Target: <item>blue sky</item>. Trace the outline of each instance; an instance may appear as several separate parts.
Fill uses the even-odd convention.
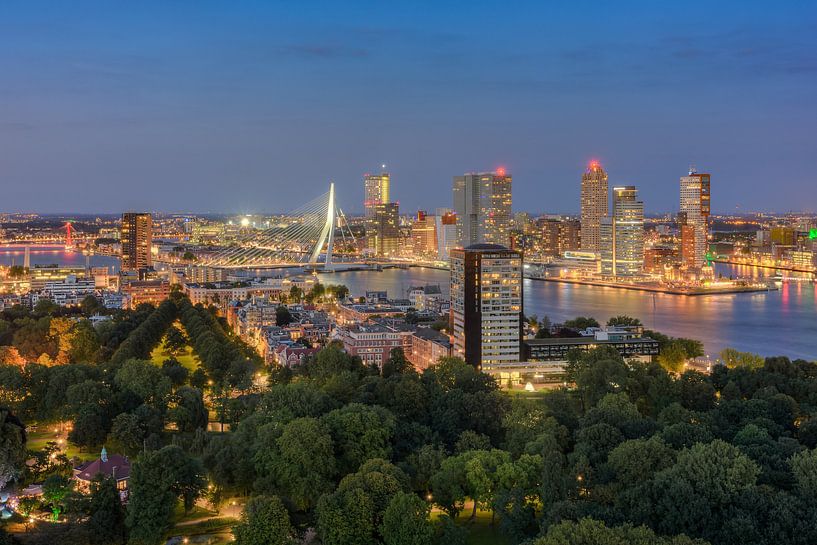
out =
[[[597,157],[609,171],[611,184],[637,184],[649,213],[676,210],[679,178],[691,163],[712,173],[714,210],[817,210],[817,1],[758,2],[478,2],[250,2],[234,1],[48,2],[8,0],[0,8],[0,211],[118,212],[124,209],[208,212],[259,212],[291,209],[325,191],[329,179],[336,181],[342,206],[350,212],[362,209],[362,174],[386,162],[393,175],[393,196],[405,211],[451,205],[451,175],[505,166],[514,176],[515,209],[534,212],[578,210],[579,177],[588,159]]]

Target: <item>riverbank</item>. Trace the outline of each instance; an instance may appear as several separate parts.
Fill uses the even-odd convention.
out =
[[[719,288],[677,288],[649,285],[627,284],[600,281],[549,277],[544,278],[540,277],[526,276],[525,279],[548,282],[552,282],[599,287],[606,287],[625,290],[685,296],[696,296],[717,295],[747,293],[759,293],[778,290],[778,288],[771,286],[734,286]]]

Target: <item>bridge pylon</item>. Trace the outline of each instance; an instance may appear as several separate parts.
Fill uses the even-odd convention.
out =
[[[336,218],[334,182],[330,182],[326,221],[321,231],[315,246],[310,256],[309,263],[315,265],[317,262],[324,245],[326,245],[326,254],[324,265],[324,269],[330,269],[332,265],[332,256]]]

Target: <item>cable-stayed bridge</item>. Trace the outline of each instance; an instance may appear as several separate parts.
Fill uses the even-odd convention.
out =
[[[201,260],[201,264],[210,266],[226,268],[256,268],[299,265],[323,266],[329,269],[336,258],[345,261],[343,254],[334,255],[335,243],[340,243],[344,249],[354,247],[356,242],[343,213],[336,205],[334,183],[330,183],[329,191],[285,215],[286,221],[267,229],[256,231],[241,238],[229,246]],[[350,256],[353,260],[358,256]]]

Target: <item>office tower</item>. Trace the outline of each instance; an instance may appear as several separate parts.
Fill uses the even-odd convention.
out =
[[[411,227],[411,236],[413,252],[417,255],[436,258],[438,251],[437,243],[436,224],[434,217],[427,215],[425,211],[418,211],[417,215]]]
[[[379,174],[364,174],[364,202],[365,216],[369,218],[374,216],[377,205],[390,202],[390,174],[384,171]]]
[[[398,203],[382,203],[375,206],[374,216],[371,222],[373,229],[372,234],[369,238],[370,243],[377,256],[384,257],[391,257],[398,254],[400,243],[399,209]]]
[[[559,225],[559,254],[563,256],[565,252],[572,251],[577,251],[581,249],[581,228],[579,220],[567,219],[563,219]]]
[[[644,263],[644,209],[643,202],[637,200],[637,190],[633,185],[613,188],[613,211],[612,215],[602,219],[600,230],[600,241],[601,271],[603,275],[614,277],[630,277],[642,274]]]
[[[443,261],[448,261],[450,256],[450,251],[457,246],[457,217],[455,213],[449,209],[443,208],[438,208],[435,214],[435,222],[437,238],[438,260]]]
[[[709,217],[711,208],[710,199],[710,174],[697,173],[695,169],[691,168],[688,175],[680,178],[680,211],[684,216],[684,222],[682,226],[682,245],[691,249],[688,254],[682,253],[684,267],[698,269],[705,265],[708,246]],[[684,232],[687,236],[687,240],[683,240]],[[685,230],[683,225],[688,226]]]
[[[520,361],[523,304],[522,291],[522,257],[520,253],[495,244],[476,244],[463,249],[458,248],[451,251],[451,319],[454,338],[454,355],[464,358],[466,362],[480,369],[500,364]]]
[[[152,216],[148,213],[125,212],[122,217],[121,236],[121,270],[126,271],[135,271],[152,267]]]
[[[538,253],[544,256],[562,256],[567,251],[576,251],[580,249],[580,223],[575,220],[551,218],[541,218],[536,221],[539,239],[538,246]]]
[[[582,175],[581,190],[581,244],[582,250],[599,253],[600,247],[600,229],[602,218],[609,215],[608,196],[608,176],[597,160],[589,163],[586,172]]]
[[[479,243],[489,243],[507,245],[510,240],[510,232],[512,225],[512,176],[506,173],[501,167],[496,172],[478,173],[469,173],[462,176],[455,176],[453,180],[453,193],[454,209],[457,215],[458,243],[464,247]]]

